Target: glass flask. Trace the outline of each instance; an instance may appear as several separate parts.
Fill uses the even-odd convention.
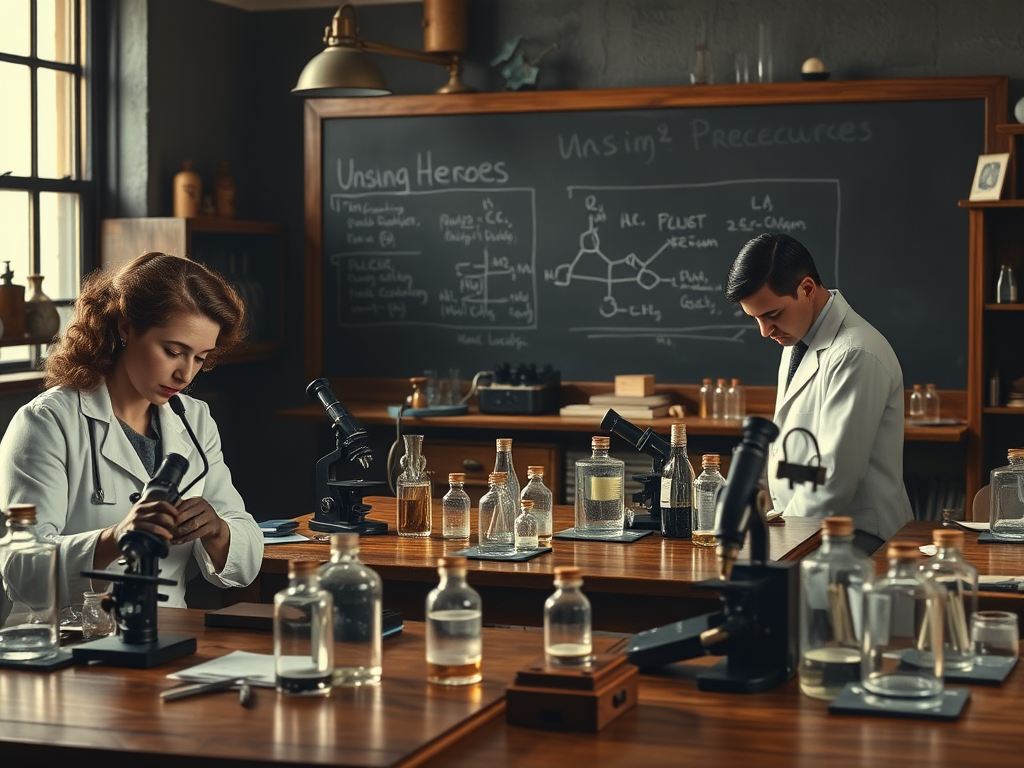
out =
[[[909,407],[908,418],[912,421],[923,421],[925,417],[924,396],[923,390],[921,384],[914,384],[912,391],[909,397]]]
[[[403,470],[397,480],[397,531],[399,536],[421,538],[430,536],[431,531],[431,485],[429,477],[425,471],[426,459],[422,454],[423,435],[404,435],[406,453],[399,462]]]
[[[699,414],[700,418],[711,418],[711,403],[713,392],[712,378],[703,378],[699,393]]]
[[[693,496],[694,472],[687,456],[685,423],[674,423],[671,427],[671,448],[669,457],[662,469],[662,476],[660,492],[661,518],[661,532],[665,538],[691,538],[693,519]]]
[[[1010,449],[1007,453],[1009,464],[992,470],[990,474],[990,526],[992,535],[1001,540],[1008,541],[1024,541],[1024,448]]]
[[[533,500],[533,511],[538,523],[538,546],[550,546],[553,529],[552,509],[553,505],[553,494],[543,483],[544,471],[544,466],[528,466],[528,482],[521,492],[521,500]]]
[[[289,586],[274,596],[274,657],[276,688],[281,694],[299,696],[326,695],[331,691],[333,674],[333,607],[331,594],[319,587],[318,572],[321,563],[314,560],[290,560],[289,565]]]
[[[865,629],[862,645],[861,682],[877,704],[929,708],[936,706],[941,699],[943,687],[943,632],[945,595],[933,580],[921,573],[918,567],[919,549],[913,542],[890,542],[887,553],[889,564],[887,572],[864,586]],[[916,663],[904,663],[904,656],[915,659]]]
[[[332,681],[333,686],[352,687],[379,683],[382,673],[382,581],[376,572],[359,561],[359,535],[355,533],[337,533],[331,535],[331,559],[319,568],[320,588],[329,593],[332,599],[334,662]]]
[[[520,512],[515,521],[514,534],[515,549],[520,552],[536,550],[539,546],[539,524],[533,511],[534,505],[531,499],[522,499],[520,503]]]
[[[711,417],[715,419],[722,419],[727,418],[726,405],[726,398],[728,387],[725,378],[719,378],[712,392],[712,400]]]
[[[450,491],[442,498],[442,536],[446,539],[468,539],[470,535],[470,519],[471,501],[464,489],[465,473],[449,473]]]
[[[506,472],[506,488],[514,509],[518,509],[518,503],[520,496],[520,486],[515,473],[512,456],[512,439],[499,437],[496,441],[496,459],[493,472]]]
[[[800,654],[799,677],[801,692],[810,697],[830,701],[839,694],[847,683],[856,682],[861,678],[861,646],[863,635],[863,588],[874,577],[873,561],[853,546],[854,532],[852,519],[847,517],[828,517],[822,522],[822,546],[801,561],[800,602]]]
[[[926,421],[938,421],[940,418],[940,400],[939,395],[934,384],[927,384],[925,390],[923,398],[924,404],[924,417]]]
[[[726,395],[725,418],[741,420],[746,416],[746,409],[745,390],[739,378],[733,378],[727,390]]]
[[[694,481],[693,504],[692,542],[697,546],[714,547],[718,544],[714,534],[716,520],[715,516],[717,499],[725,480],[720,472],[720,456],[716,454],[704,454],[702,458],[702,474]]]
[[[592,660],[591,609],[589,601],[580,589],[583,583],[580,568],[575,566],[560,566],[555,568],[554,579],[556,590],[547,600],[544,607],[544,636],[545,658],[548,665],[565,666],[580,666],[588,664]]]
[[[966,669],[973,666],[974,658],[970,633],[970,619],[977,610],[978,588],[978,573],[976,568],[964,560],[961,554],[964,541],[964,532],[953,529],[938,529],[933,531],[933,542],[938,548],[937,555],[922,562],[921,571],[932,578],[937,584],[945,589],[944,666],[950,669]]]
[[[0,631],[0,660],[23,661],[54,657],[59,649],[58,576],[58,549],[56,544],[39,536],[36,527],[36,506],[31,504],[14,504],[8,509],[5,534],[0,540],[0,570],[3,584],[12,603],[11,609]]]
[[[506,487],[506,475],[503,471],[489,474],[489,487],[478,503],[478,528],[479,548],[480,552],[508,552],[514,550],[514,538],[515,510],[509,502]]]
[[[594,436],[591,442],[592,454],[590,458],[576,461],[575,526],[576,531],[585,535],[617,537],[622,535],[625,520],[624,493],[624,461],[609,456],[610,437]]]
[[[996,303],[1013,303],[1017,302],[1017,286],[1012,268],[1005,264],[1001,266],[997,284]]]
[[[482,602],[479,594],[466,583],[467,560],[463,557],[447,556],[438,560],[439,585],[427,595],[425,612],[427,623],[426,646],[427,678],[429,682],[444,685],[466,685],[481,682],[482,638]]]
[[[83,639],[88,640],[97,639],[114,634],[116,626],[114,617],[112,613],[104,609],[102,603],[107,594],[88,591],[83,594],[83,601],[81,622]]]

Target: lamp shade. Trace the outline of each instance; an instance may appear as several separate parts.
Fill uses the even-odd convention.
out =
[[[308,62],[299,76],[297,84],[292,93],[307,98],[379,96],[391,93],[377,65],[362,51],[346,46],[331,45]]]

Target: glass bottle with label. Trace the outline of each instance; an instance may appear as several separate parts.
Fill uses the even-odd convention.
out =
[[[465,473],[449,473],[450,491],[442,498],[442,535],[444,539],[468,539],[470,535],[470,519],[471,501],[464,489]]]
[[[936,422],[940,420],[940,397],[935,384],[926,384],[923,400],[924,404],[924,415],[925,421]]]
[[[685,423],[674,423],[671,427],[671,444],[670,455],[663,467],[660,494],[662,535],[667,538],[691,538],[693,519],[693,494],[694,472],[687,456]]]
[[[977,609],[978,587],[978,573],[976,568],[964,560],[961,554],[964,541],[964,531],[950,529],[937,529],[932,532],[933,542],[938,549],[937,555],[922,562],[921,570],[945,590],[944,664],[947,669],[967,669],[974,665],[974,655],[970,632],[970,621]]]
[[[713,390],[712,397],[712,409],[711,416],[715,419],[722,419],[727,418],[726,407],[726,399],[728,387],[725,378],[719,378]]]
[[[425,471],[426,459],[422,454],[423,435],[406,435],[404,439],[406,452],[399,462],[403,470],[397,480],[397,531],[399,536],[419,538],[429,537],[431,530],[431,485],[429,477]]]
[[[514,534],[515,512],[509,503],[506,487],[506,475],[503,471],[489,474],[489,487],[478,503],[478,525],[479,551],[484,552],[507,552],[514,550]]]
[[[320,588],[318,576],[319,562],[315,560],[290,560],[288,566],[289,586],[274,596],[274,660],[276,687],[281,694],[299,696],[328,695],[332,686],[334,658],[333,619],[333,605],[330,593]]]
[[[6,533],[0,540],[0,569],[3,585],[12,601],[11,611],[0,630],[0,659],[11,661],[24,661],[50,658],[56,655],[59,649],[58,578],[58,548],[55,543],[39,536],[36,527],[37,506],[30,504],[12,504],[7,512]]]
[[[861,646],[864,620],[862,606],[864,587],[874,576],[873,562],[853,546],[854,532],[852,519],[847,517],[828,517],[822,523],[822,547],[801,561],[800,600],[800,654],[799,675],[801,692],[813,698],[832,701],[847,683],[858,682],[861,674]]]
[[[992,535],[1000,540],[1007,541],[1024,542],[1024,448],[1014,448],[1007,452],[1009,464],[992,470],[990,474],[990,526]]]
[[[714,532],[716,519],[715,518],[717,498],[726,481],[720,473],[720,456],[716,454],[704,454],[702,458],[702,473],[694,482],[693,505],[692,542],[697,546],[714,547],[718,544]]]
[[[534,505],[530,499],[522,499],[520,503],[520,512],[515,521],[515,533],[514,538],[516,551],[523,552],[536,550],[539,546],[538,532],[539,528],[538,523],[533,511]]]
[[[553,531],[552,511],[553,505],[553,494],[543,483],[544,471],[544,466],[528,466],[528,482],[521,492],[521,499],[533,501],[533,511],[538,523],[538,544],[545,547],[550,545]]]
[[[331,534],[331,559],[319,568],[320,587],[331,595],[333,604],[334,667],[332,685],[351,687],[380,683],[382,671],[382,581],[376,572],[359,561],[359,535],[355,533]]]
[[[921,384],[914,384],[909,399],[908,417],[912,422],[923,421],[925,417],[924,398],[923,390]]]
[[[700,418],[710,418],[712,411],[713,382],[711,378],[703,378],[699,393],[699,414]]]
[[[557,566],[554,572],[555,593],[544,603],[544,642],[546,662],[551,665],[564,666],[584,666],[592,660],[591,605],[581,589],[583,582],[580,568],[575,566]]]
[[[438,559],[439,585],[427,595],[425,615],[427,623],[426,646],[427,678],[429,682],[444,685],[466,685],[480,682],[482,651],[482,602],[479,594],[466,583],[467,558],[455,556],[447,556]]]
[[[499,437],[496,441],[496,456],[494,472],[505,472],[507,477],[506,489],[515,508],[518,509],[518,504],[521,489],[515,471],[512,456],[512,439]]]
[[[1012,268],[1008,265],[1001,265],[997,284],[996,303],[1013,303],[1017,302],[1017,286],[1014,274]]]
[[[624,494],[624,461],[609,456],[610,437],[594,436],[591,441],[592,457],[576,461],[575,530],[579,533],[591,536],[603,536],[616,537],[622,535],[625,519]]]

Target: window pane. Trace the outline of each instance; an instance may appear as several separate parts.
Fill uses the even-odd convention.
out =
[[[75,166],[74,105],[74,76],[68,73],[40,68],[37,73],[38,101],[38,176],[45,178],[74,178]]]
[[[31,176],[30,72],[28,67],[23,65],[0,62],[0,105],[3,105],[3,116],[0,120],[0,175],[7,173],[17,176]],[[17,0],[0,0],[0,2],[14,2]]]
[[[79,282],[80,212],[79,195],[72,193],[57,193],[41,192],[40,197],[40,274],[44,275],[43,292],[52,299],[71,299],[77,297]]]
[[[13,283],[24,287],[27,283],[25,277],[30,271],[30,198],[26,191],[0,190],[0,243],[2,243],[2,262],[10,261],[10,269],[14,272]],[[27,361],[29,354],[28,347],[0,347],[0,363]],[[0,262],[0,272],[4,271],[4,265]]]
[[[74,31],[73,0],[37,0],[37,56],[45,60],[74,63],[73,45]]]
[[[25,56],[30,55],[30,6],[31,0],[0,0],[0,45],[0,52]]]

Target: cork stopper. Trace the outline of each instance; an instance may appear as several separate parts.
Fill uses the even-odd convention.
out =
[[[720,454],[704,454],[702,457],[702,467],[720,467]]]
[[[317,572],[321,564],[318,560],[288,560],[288,570],[289,576],[308,574]]]
[[[592,449],[597,450],[608,450],[610,447],[610,438],[606,436],[593,436],[591,443]]]
[[[681,422],[671,424],[671,436],[670,441],[672,446],[683,446],[686,442],[686,428],[685,423]]]
[[[703,378],[702,381],[703,384],[708,385],[712,384],[712,379],[710,378]]]
[[[914,384],[913,387],[913,391],[918,392],[922,391],[922,386],[919,384]]]
[[[358,553],[359,549],[359,533],[332,533],[330,536],[330,545],[332,553]]]
[[[902,561],[913,561],[918,559],[920,554],[918,547],[915,543],[907,541],[894,541],[889,544],[887,551],[887,558]]]
[[[1024,459],[1024,448],[1015,448],[1008,450],[1007,455],[1009,461],[1013,461],[1017,460]]]
[[[927,383],[926,386],[927,389],[935,389],[936,385],[933,383]]]
[[[937,546],[947,548],[962,548],[965,540],[964,532],[960,530],[950,529],[937,529],[933,531],[933,543]]]
[[[510,451],[512,448],[512,438],[496,438],[496,447],[497,451]]]
[[[731,385],[735,387],[736,386],[740,386],[741,384],[741,379],[737,378],[732,378],[731,381]]]
[[[835,516],[825,518],[822,522],[822,528],[823,534],[832,537],[852,536],[854,531],[853,520],[848,517]]]
[[[442,568],[453,569],[458,568],[465,569],[467,566],[467,558],[462,556],[444,556],[437,559],[437,567]]]
[[[465,483],[465,473],[449,473],[448,478],[450,483]]]
[[[7,516],[11,521],[26,524],[32,524],[36,522],[37,512],[36,505],[32,504],[12,504],[7,511]]]
[[[531,465],[527,467],[528,476],[532,476],[543,477],[544,473],[544,466]]]
[[[562,583],[582,582],[582,568],[575,566],[557,566],[554,570],[554,578],[556,585]]]
[[[716,381],[718,385],[726,385],[727,381],[725,378],[720,378]]]
[[[495,472],[489,474],[488,478],[490,483],[497,485],[503,485],[507,484],[507,473],[503,472]]]
[[[522,499],[520,503],[522,510],[532,510],[534,506],[534,501],[530,499]]]

